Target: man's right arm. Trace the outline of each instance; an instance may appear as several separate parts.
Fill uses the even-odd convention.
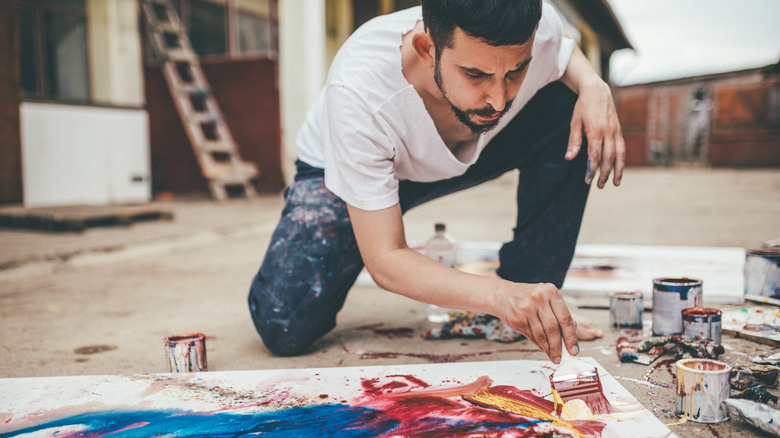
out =
[[[445,307],[490,314],[500,318],[514,330],[523,334],[538,346],[556,363],[561,359],[561,333],[571,354],[577,354],[576,326],[558,289],[550,284],[536,284],[514,283],[495,277],[474,275],[444,266],[408,247],[405,238],[400,206],[396,204],[391,207],[377,211],[364,210],[348,205],[348,210],[357,242],[366,268],[380,287],[416,300]]]

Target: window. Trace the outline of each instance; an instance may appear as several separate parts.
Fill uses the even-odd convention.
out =
[[[189,0],[187,27],[191,44],[196,53],[201,57],[218,56],[223,56],[228,53],[227,26],[227,10],[226,5],[206,0]]]
[[[23,97],[33,99],[85,102],[89,100],[89,81],[86,36],[85,0],[24,0],[19,2],[20,36],[20,79]]]
[[[179,0],[182,18],[187,27],[190,41],[194,51],[201,57],[234,57],[258,55],[270,55],[276,52],[275,21],[276,0]]]
[[[239,11],[238,18],[238,52],[241,54],[263,54],[271,51],[271,28],[269,20],[253,15]]]

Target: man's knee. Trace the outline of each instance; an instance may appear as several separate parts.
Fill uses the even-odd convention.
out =
[[[248,301],[250,313],[257,331],[267,349],[276,356],[294,356],[306,353],[313,343],[332,329],[336,324],[328,324],[324,321],[317,319],[316,315],[302,315],[298,317],[287,309],[279,309],[268,311],[250,294]]]

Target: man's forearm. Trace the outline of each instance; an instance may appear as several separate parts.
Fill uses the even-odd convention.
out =
[[[590,83],[603,83],[603,81],[593,68],[579,47],[575,46],[564,74],[560,80],[576,93],[580,93],[582,87]]]

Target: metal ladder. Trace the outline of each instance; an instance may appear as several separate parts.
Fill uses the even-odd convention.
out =
[[[176,108],[202,173],[207,180],[212,196],[218,200],[244,196],[253,199],[257,194],[251,180],[257,177],[259,173],[254,163],[244,161],[240,158],[237,147],[208,84],[197,57],[191,46],[187,33],[171,0],[140,0],[141,7],[152,49],[163,61],[163,73]]]

